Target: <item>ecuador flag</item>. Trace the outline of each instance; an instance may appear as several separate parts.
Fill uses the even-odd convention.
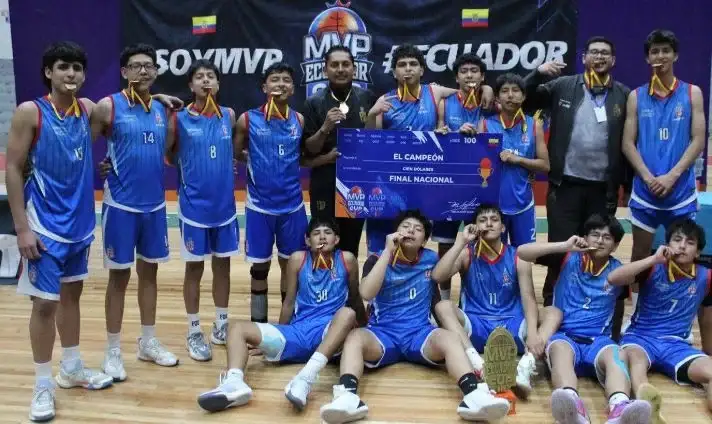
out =
[[[217,20],[215,15],[212,16],[194,17],[192,19],[193,28],[192,33],[195,35],[211,34],[216,32],[216,24]]]
[[[488,26],[489,9],[462,9],[462,28],[487,28]]]

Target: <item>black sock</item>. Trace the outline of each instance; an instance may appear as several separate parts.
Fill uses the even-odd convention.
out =
[[[463,393],[465,395],[466,395],[474,391],[477,387],[477,377],[472,371],[463,375],[458,381],[458,385]]]
[[[574,388],[570,387],[563,387],[564,390],[570,390],[575,392],[578,397],[579,395],[578,391]]]
[[[339,384],[345,386],[346,390],[351,392],[355,394],[357,392],[358,386],[359,381],[357,377],[351,374],[345,374],[340,376]]]
[[[266,323],[268,319],[268,305],[267,292],[266,288],[265,290],[251,290],[251,322],[257,322]]]
[[[281,293],[281,300],[283,303],[286,297],[286,293],[287,292],[283,291]]]

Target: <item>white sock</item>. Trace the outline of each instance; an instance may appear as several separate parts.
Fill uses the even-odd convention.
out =
[[[227,372],[226,374],[229,375],[234,375],[238,376],[240,380],[244,380],[244,371],[237,368],[230,368]]]
[[[151,326],[145,325],[141,325],[141,338],[145,340],[148,340],[154,337],[155,337],[155,325],[149,325]]]
[[[480,371],[482,367],[483,361],[481,357],[474,347],[472,347],[465,350],[466,354],[472,366],[479,371]]]
[[[618,404],[629,400],[629,396],[623,393],[619,392],[610,396],[609,401],[609,407],[613,407]]]
[[[107,335],[108,349],[112,349],[115,348],[120,349],[120,333],[107,333]]]
[[[320,371],[325,367],[328,362],[328,358],[319,352],[315,352],[310,358],[306,364],[297,375],[301,377],[310,382],[314,382],[316,379]]]
[[[224,325],[227,324],[228,318],[228,308],[215,307],[215,312],[216,316],[215,321],[216,326],[219,330],[219,328]]]
[[[79,345],[75,345],[77,346],[62,348],[62,359],[61,364],[64,370],[70,372],[77,370],[81,366],[80,362],[81,360],[80,356]]]
[[[201,332],[200,324],[199,313],[195,313],[197,314],[187,314],[188,322],[188,334],[190,335]]]
[[[570,388],[565,388],[563,390],[573,395],[573,396],[577,398],[579,397],[577,392],[574,390]]]
[[[35,363],[35,386],[41,386],[49,384],[52,384],[52,365],[51,361],[41,363]]]
[[[441,300],[450,300],[451,294],[451,289],[440,289],[440,292]]]

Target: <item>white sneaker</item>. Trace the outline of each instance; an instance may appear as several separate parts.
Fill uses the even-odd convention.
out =
[[[79,367],[74,370],[69,372],[65,370],[64,366],[60,365],[60,370],[55,379],[58,385],[62,388],[69,389],[69,388],[80,387],[91,390],[98,390],[106,388],[113,384],[113,378],[110,376],[100,371],[87,368],[80,362]]]
[[[490,422],[498,420],[506,416],[509,411],[509,402],[505,399],[495,397],[493,392],[491,391],[486,383],[478,383],[477,388],[469,394],[465,395],[457,410],[458,415],[465,420],[470,421],[481,421]]]
[[[552,416],[558,424],[592,424],[583,401],[579,397],[565,389],[557,389],[552,393],[551,402]]]
[[[229,371],[221,373],[218,387],[214,389],[199,395],[198,400],[200,407],[209,412],[215,412],[224,410],[232,407],[241,406],[249,402],[252,396],[252,389],[246,384],[241,376],[233,371]]]
[[[226,323],[218,327],[214,321],[211,333],[211,342],[216,345],[226,345],[227,341],[227,332],[228,324]]]
[[[188,351],[190,356],[193,360],[200,361],[208,361],[212,359],[212,349],[210,345],[206,342],[204,336],[202,332],[196,332],[188,335],[186,339],[186,348]]]
[[[289,382],[285,388],[285,396],[297,409],[301,410],[307,405],[307,398],[311,390],[311,383],[302,377],[296,376]]]
[[[127,374],[125,370],[120,348],[113,347],[107,350],[105,356],[102,366],[102,371],[106,374],[112,377],[114,382],[121,382],[127,379]]]
[[[516,387],[523,397],[527,399],[532,390],[531,379],[532,376],[536,375],[536,360],[531,353],[525,353],[520,360],[517,367]]]
[[[156,337],[152,337],[146,340],[140,337],[138,339],[138,351],[137,356],[139,360],[150,362],[153,362],[161,366],[172,367],[178,364],[178,358],[164,347],[162,345]]]
[[[368,407],[360,400],[359,396],[354,393],[349,391],[342,385],[337,385],[333,387],[333,401],[330,403],[321,407],[320,412],[321,419],[328,424],[341,424],[359,420],[365,418],[368,412]]]
[[[29,416],[29,419],[35,422],[44,422],[49,421],[55,418],[55,391],[52,384],[47,384],[49,385],[36,386],[34,390]]]
[[[478,381],[482,381],[484,378],[484,360],[474,348],[466,348],[466,354],[473,368],[475,374],[478,378]]]

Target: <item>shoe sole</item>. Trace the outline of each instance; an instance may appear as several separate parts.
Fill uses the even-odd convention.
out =
[[[89,390],[101,390],[111,386],[113,383],[113,378],[100,384],[81,383],[77,383],[64,379],[60,374],[55,375],[55,380],[58,386],[64,389],[69,389],[79,387]]]
[[[639,387],[637,395],[638,399],[646,401],[651,405],[651,424],[667,424],[667,422],[661,415],[662,395],[656,387],[648,383],[644,383]]]
[[[626,408],[620,418],[619,424],[649,424],[651,421],[651,406],[646,402],[641,402],[639,401],[632,404]]]
[[[241,406],[247,404],[251,398],[251,393],[246,393],[237,397],[234,401],[230,401],[227,396],[219,394],[207,396],[198,396],[198,403],[201,408],[209,412],[217,412],[234,407]]]
[[[291,392],[287,391],[286,393],[285,391],[285,396],[290,403],[297,409],[301,412],[306,406],[306,402],[302,403],[302,401],[296,397],[291,394]]]
[[[466,408],[458,407],[457,412],[460,417],[469,421],[494,421],[505,417],[509,411],[509,404],[488,405],[482,408],[479,412],[475,413],[470,409]]]
[[[578,413],[575,401],[568,395],[565,393],[556,391],[552,394],[551,403],[552,414],[558,424],[577,424]]]
[[[178,360],[180,359],[176,359],[175,363],[169,364],[165,363],[161,363],[149,357],[145,356],[144,356],[139,353],[138,355],[137,353],[137,359],[138,359],[145,362],[151,362],[164,367],[174,367],[178,365],[180,361]]]
[[[226,345],[226,341],[224,340],[220,340],[216,338],[212,335],[211,336],[211,343],[215,345]]]
[[[107,372],[105,368],[103,368],[101,369],[103,373],[112,377],[114,383],[121,382],[125,381],[127,379],[127,375],[124,369],[123,374],[117,377],[113,376]]]
[[[55,417],[56,416],[54,412],[52,412],[52,413],[46,416],[34,416],[30,413],[29,418],[32,422],[47,422],[52,421]]]
[[[360,420],[366,417],[368,413],[368,408],[364,406],[365,407],[358,408],[355,412],[351,414],[346,411],[340,410],[322,410],[320,415],[322,420],[329,424],[342,424]]]

